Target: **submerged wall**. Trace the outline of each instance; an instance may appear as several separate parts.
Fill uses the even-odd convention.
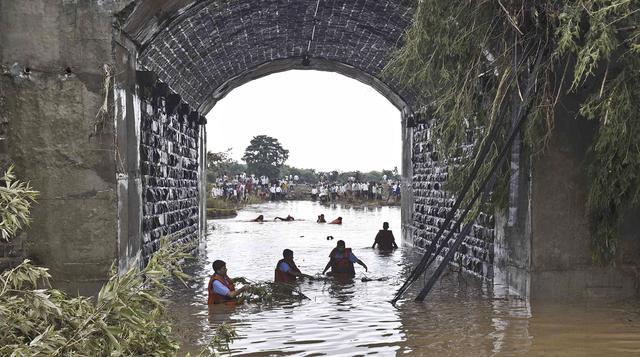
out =
[[[413,176],[412,185],[413,197],[411,217],[411,235],[407,237],[410,243],[417,247],[424,249],[434,242],[436,234],[444,222],[455,201],[453,193],[446,191],[444,186],[448,180],[449,170],[449,164],[440,158],[433,145],[430,124],[424,123],[415,125],[412,131],[413,135],[411,142],[413,143],[411,163]],[[469,235],[465,237],[459,251],[455,256],[453,263],[461,266],[467,272],[481,278],[493,279],[493,261],[494,219],[492,215],[481,213]],[[444,232],[443,236],[435,243],[437,247],[443,246],[441,253],[442,258],[448,251],[448,247],[453,244],[460,230],[456,230],[451,239],[446,240],[446,236],[456,221],[452,221]]]
[[[200,194],[199,181],[199,134],[201,118],[197,113],[191,114],[188,110],[172,109],[163,97],[142,101],[141,139],[140,148],[142,183],[142,255],[145,262],[150,258],[151,254],[159,249],[161,237],[166,237],[173,242],[187,243],[198,239]]]

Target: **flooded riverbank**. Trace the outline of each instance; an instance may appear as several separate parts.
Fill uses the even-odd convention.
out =
[[[527,301],[515,298],[494,296],[490,284],[469,276],[448,272],[436,286],[424,304],[411,301],[420,286],[415,286],[394,308],[388,302],[421,254],[405,245],[389,255],[370,248],[374,237],[384,221],[389,222],[400,245],[400,209],[396,207],[365,209],[326,207],[306,201],[254,204],[241,211],[236,218],[210,221],[216,227],[208,236],[198,260],[187,269],[198,280],[191,288],[177,287],[171,297],[170,310],[176,321],[174,329],[182,341],[185,351],[196,351],[209,340],[216,325],[226,321],[236,327],[239,337],[231,346],[233,356],[279,356],[286,355],[319,356],[399,355],[418,356],[620,356],[640,354],[640,307],[634,302],[614,304],[597,303],[573,305],[548,304],[531,306]],[[296,263],[303,272],[311,275],[321,272],[328,260],[328,255],[338,239],[343,239],[358,257],[368,265],[369,272],[356,265],[356,278],[348,282],[325,281],[301,282],[299,288],[310,299],[267,306],[243,305],[232,309],[216,306],[209,310],[206,304],[206,285],[213,259],[225,260],[231,277],[242,276],[255,281],[273,280],[275,266],[285,247],[294,250]],[[342,216],[344,224],[340,226],[314,223],[320,212],[329,220]],[[285,217],[289,214],[297,219],[292,222],[273,222],[275,216]],[[247,222],[260,214],[265,215],[265,223]],[[383,281],[362,281],[362,278],[388,278]]]

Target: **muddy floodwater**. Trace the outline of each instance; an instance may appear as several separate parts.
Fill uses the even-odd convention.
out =
[[[235,327],[240,337],[231,345],[231,356],[363,356],[367,355],[388,356],[404,355],[411,356],[640,356],[640,305],[637,301],[574,303],[530,303],[519,298],[495,295],[490,283],[449,271],[435,287],[424,303],[412,302],[424,281],[417,282],[395,308],[388,302],[421,255],[419,251],[401,244],[400,209],[396,207],[369,208],[325,207],[313,202],[299,201],[260,204],[243,209],[236,218],[208,221],[212,227],[197,260],[188,266],[188,272],[198,280],[188,288],[176,286],[171,296],[170,309],[175,322],[174,329],[183,347],[183,353],[196,352],[210,339],[217,324],[227,322]],[[296,263],[303,272],[312,275],[321,272],[328,260],[328,255],[338,239],[343,239],[357,257],[368,265],[368,272],[356,264],[356,278],[348,282],[326,281],[300,282],[299,289],[310,299],[269,306],[243,305],[232,308],[218,306],[208,309],[206,287],[214,259],[226,260],[229,275],[258,281],[273,280],[275,266],[285,247],[293,250]],[[374,236],[386,220],[401,248],[390,254],[383,254],[371,248]],[[324,213],[327,221],[343,216],[343,226],[318,224],[314,221],[319,213]],[[289,214],[297,219],[292,222],[273,222],[275,216],[285,217]],[[260,214],[265,216],[265,223],[247,222]],[[362,278],[383,279],[363,282]]]

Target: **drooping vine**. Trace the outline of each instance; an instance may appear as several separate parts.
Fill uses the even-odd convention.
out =
[[[543,63],[536,75],[536,86],[531,98],[528,122],[524,134],[527,150],[532,153],[542,152],[549,141],[554,127],[555,108],[564,96],[576,94],[581,99],[578,120],[598,121],[598,127],[591,149],[589,198],[587,204],[593,234],[592,249],[594,262],[603,265],[614,263],[621,215],[631,205],[637,204],[640,199],[640,3],[636,0],[570,0],[560,1],[506,0],[464,1],[423,0],[417,2],[413,23],[404,38],[405,42],[385,69],[385,75],[396,78],[417,94],[421,104],[434,119],[435,148],[446,158],[461,157],[460,148],[472,138],[475,150],[494,124],[499,126],[499,139],[480,171],[487,171],[499,146],[505,142],[511,123],[507,120],[519,101],[523,101],[523,84],[530,72],[534,57],[543,50]],[[454,167],[456,179],[447,184],[452,192],[464,180],[475,158],[473,154]],[[509,167],[503,165],[493,205],[504,204],[505,191]]]

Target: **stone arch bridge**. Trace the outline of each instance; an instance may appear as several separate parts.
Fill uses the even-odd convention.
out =
[[[382,78],[381,72],[401,43],[415,11],[410,0],[284,0],[250,1],[176,0],[28,1],[0,0],[0,65],[0,160],[15,162],[18,174],[42,193],[32,215],[33,223],[17,240],[0,245],[0,263],[7,266],[27,256],[51,268],[58,285],[70,291],[91,294],[104,282],[111,263],[117,259],[120,270],[145,260],[157,249],[161,235],[171,235],[180,241],[194,241],[205,233],[203,168],[207,112],[231,90],[255,78],[290,69],[330,70],[366,83],[380,92],[400,110],[403,141],[403,239],[418,249],[431,241],[450,205],[451,197],[440,188],[447,178],[445,165],[430,151],[429,118],[422,115],[412,92],[393,79]],[[505,224],[501,212],[483,214],[462,248],[460,259],[466,271],[527,296],[555,297],[634,294],[634,278],[620,270],[591,267],[588,248],[589,234],[584,214],[585,186],[581,165],[593,127],[568,126],[569,113],[560,116],[552,144],[544,159],[533,162],[525,157],[521,163],[517,224]]]

